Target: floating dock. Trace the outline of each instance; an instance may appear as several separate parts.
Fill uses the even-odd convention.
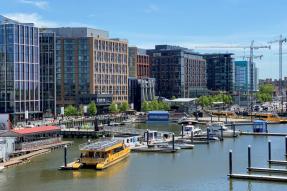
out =
[[[287,136],[287,133],[261,133],[247,132],[242,132],[239,134],[244,135],[260,136]]]
[[[287,174],[287,169],[279,169],[267,168],[263,168],[251,167],[246,169],[250,172],[257,172],[271,174],[269,173],[283,174]]]
[[[250,180],[266,181],[281,182],[287,182],[287,177],[279,176],[273,176],[257,175],[240,174],[228,174],[229,178],[237,179]]]

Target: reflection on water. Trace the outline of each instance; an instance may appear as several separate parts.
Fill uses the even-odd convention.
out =
[[[72,177],[75,178],[93,178],[100,177],[111,178],[114,176],[119,173],[127,167],[129,163],[129,158],[126,158],[124,159],[118,163],[115,164],[104,170],[83,169],[81,169],[76,171],[72,171]]]
[[[196,145],[193,150],[183,150],[174,154],[163,154],[131,153],[129,157],[122,161],[102,171],[98,171],[90,169],[83,169],[76,171],[61,171],[57,170],[59,166],[63,165],[63,150],[57,150],[45,155],[34,158],[28,163],[15,167],[7,169],[2,173],[0,173],[0,191],[15,191],[19,190],[24,191],[88,191],[92,190],[101,191],[115,190],[120,191],[156,191],[160,190],[165,191],[173,190],[212,191],[268,191],[287,190],[287,184],[253,181],[229,180],[227,176],[228,170],[228,152],[231,148],[234,154],[233,156],[234,164],[233,169],[234,173],[247,173],[247,146],[252,144],[252,165],[259,167],[268,167],[267,158],[267,145],[268,139],[272,139],[272,158],[284,161],[285,143],[284,137],[264,137],[242,136],[240,138],[234,139],[226,139],[222,142],[217,142],[206,145]],[[178,124],[139,124],[137,128],[148,129],[155,129],[169,131],[179,132],[181,128]],[[68,162],[74,161],[80,154],[78,145],[88,140],[85,139],[74,139],[75,143],[68,150]],[[277,128],[270,128],[270,132],[287,132],[285,125],[277,125]],[[250,126],[243,126],[241,130],[250,130]]]

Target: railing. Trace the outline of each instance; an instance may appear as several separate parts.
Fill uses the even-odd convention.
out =
[[[51,144],[53,144],[61,142],[61,137],[56,137],[58,138],[53,138],[41,140],[30,142],[21,143],[17,145],[16,149],[19,150],[28,150],[37,149],[39,147]]]

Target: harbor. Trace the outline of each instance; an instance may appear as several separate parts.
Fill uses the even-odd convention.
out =
[[[69,190],[72,184],[74,189],[90,190],[96,187],[101,190],[209,190],[227,190],[231,191],[236,190],[284,190],[287,185],[283,182],[276,184],[264,181],[248,181],[232,179],[228,179],[228,153],[231,148],[235,156],[234,157],[233,172],[245,174],[248,161],[247,156],[247,146],[252,144],[252,166],[257,167],[266,167],[268,158],[268,141],[272,140],[272,159],[281,160],[285,160],[285,138],[278,136],[246,136],[242,135],[237,138],[227,138],[222,141],[217,141],[210,144],[196,144],[193,149],[183,149],[173,154],[165,154],[157,153],[153,154],[142,152],[132,152],[129,157],[103,171],[97,171],[90,169],[82,169],[78,171],[58,171],[58,167],[64,164],[64,156],[63,149],[59,149],[31,159],[29,163],[6,169],[0,173],[0,186],[5,191],[16,190],[21,184],[21,189],[25,191],[32,190],[41,187],[41,190],[50,190],[51,187],[63,190]],[[181,126],[174,123],[148,123],[144,124],[136,125],[136,128],[144,130],[151,129],[161,131],[169,131],[179,135],[181,131]],[[79,157],[79,145],[88,142],[86,138],[73,139],[74,144],[67,148],[67,159],[70,163]],[[268,125],[270,133],[287,133],[287,130],[284,124]],[[242,131],[253,131],[251,126],[246,125],[238,127]],[[113,184],[107,183],[113,179]],[[63,139],[68,142],[71,139]],[[281,167],[276,167],[279,169],[285,169]],[[25,175],[29,172],[29,176]]]

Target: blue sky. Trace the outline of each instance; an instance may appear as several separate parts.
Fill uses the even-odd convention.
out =
[[[251,40],[255,40],[255,44],[260,45],[265,45],[268,41],[277,39],[280,34],[287,36],[287,16],[286,12],[287,0],[172,0],[61,0],[1,0],[0,13],[11,18],[24,22],[33,22],[40,26],[50,27],[71,26],[85,26],[103,29],[109,31],[111,37],[117,37],[129,40],[130,45],[134,45],[144,48],[152,48],[156,44],[172,44],[192,48],[196,46],[223,45],[249,45]],[[259,71],[259,77],[264,78],[268,77],[273,78],[278,78],[278,44],[273,44],[271,50],[257,50],[254,54],[259,55],[264,54],[262,60],[256,60]],[[235,52],[235,59],[240,59],[240,56],[248,55],[248,50],[238,49],[195,49],[199,52]],[[287,54],[283,56],[283,76],[287,76]],[[284,52],[287,52],[287,42],[284,47]]]

